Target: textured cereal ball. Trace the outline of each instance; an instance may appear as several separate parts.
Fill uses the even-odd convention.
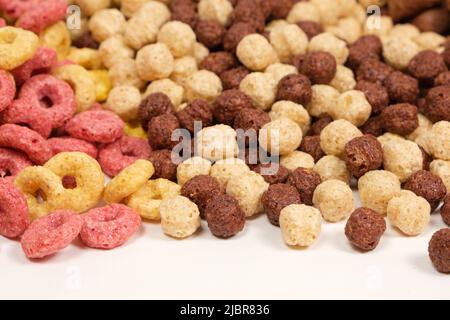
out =
[[[205,70],[199,70],[188,77],[186,82],[185,91],[185,95],[187,100],[191,102],[197,99],[203,99],[211,103],[219,96],[222,91],[222,86],[220,78],[212,72]]]
[[[215,197],[213,201],[209,201],[205,209],[205,214],[208,225],[209,228],[214,235],[220,238],[227,238],[232,237],[243,230],[245,223],[245,214],[239,205],[239,202],[233,197],[226,194],[222,194]]]
[[[390,99],[397,102],[415,103],[419,96],[419,85],[418,80],[414,78],[403,73],[399,71],[397,71],[389,74],[384,81],[384,85],[388,92]]]
[[[443,120],[450,121],[450,86],[441,86],[435,87],[429,90],[426,96],[426,101],[424,113],[431,121],[435,122]]]
[[[276,85],[277,85],[272,76],[266,74],[264,73],[256,72],[249,74],[240,82],[239,89],[251,97],[255,106],[262,110],[266,110],[270,108],[275,100],[276,90]]]
[[[431,50],[426,50],[419,53],[409,62],[408,69],[409,73],[416,78],[426,83],[429,83],[436,77],[441,73],[447,70],[446,66],[442,57],[439,53]]]
[[[209,175],[211,170],[211,166],[212,166],[211,162],[207,160],[200,157],[194,157],[187,159],[180,164],[177,168],[177,180],[178,184],[182,186],[188,181],[193,178],[197,176],[204,175]]]
[[[122,59],[133,58],[135,52],[125,43],[124,38],[120,35],[116,35],[109,38],[104,41],[100,44],[99,50],[99,54],[101,58],[103,63],[107,68],[111,68],[114,64],[119,62]]]
[[[316,51],[312,52],[308,52],[305,56],[299,69],[300,73],[304,74],[310,79],[313,84],[329,84],[333,79],[336,73],[336,60],[333,55],[327,52]]]
[[[364,60],[370,59],[379,60],[381,55],[382,45],[381,41],[378,36],[372,35],[365,35],[360,38],[349,46],[349,55],[347,63],[350,68],[354,70],[357,70]]]
[[[223,72],[220,75],[224,90],[235,89],[239,89],[239,88],[241,81],[251,72],[246,68],[242,66],[241,66],[239,67],[230,69]]]
[[[148,45],[139,50],[136,57],[136,62],[138,70],[139,75],[143,80],[150,81],[161,79],[168,78],[172,72],[174,68],[174,60],[172,55],[169,49],[166,45],[161,43],[154,44]]]
[[[161,217],[161,225],[165,234],[175,238],[185,238],[194,234],[200,226],[200,213],[197,206],[187,198],[182,196],[177,196],[173,198],[162,200],[159,210]]]
[[[152,93],[142,100],[138,108],[138,116],[144,129],[147,130],[148,124],[153,117],[159,116],[163,114],[168,113],[174,114],[174,107],[168,96],[162,93]]]
[[[126,85],[133,86],[139,89],[144,88],[146,82],[139,77],[135,60],[130,58],[122,58],[116,62],[112,65],[108,72],[109,78],[113,86],[113,87],[118,86]]]
[[[298,25],[294,24],[288,24],[282,25],[276,27],[271,30],[269,37],[271,44],[275,50],[281,62],[285,63],[289,63],[294,56],[305,53],[307,49],[308,45],[308,39],[306,35]]]
[[[403,187],[404,189],[409,190],[413,192],[418,196],[422,197],[427,200],[430,204],[432,211],[436,209],[440,202],[445,196],[447,192],[446,188],[441,178],[434,174],[428,171],[420,170],[411,175],[405,183]]]
[[[264,36],[257,34],[251,34],[244,37],[239,43],[236,49],[236,53],[238,58],[244,66],[253,71],[262,71],[270,65],[278,61],[277,53],[272,46],[267,40]]]
[[[197,38],[199,42],[206,46],[207,48],[212,49],[217,47],[221,45],[224,37],[226,33],[226,29],[219,23],[215,21],[207,20],[200,20],[196,25],[195,29],[195,33]]]
[[[294,151],[286,155],[283,155],[280,160],[280,164],[287,168],[287,169],[292,171],[299,167],[306,168],[310,169],[314,167],[314,160],[312,156],[308,154],[301,151]]]
[[[313,158],[315,162],[319,161],[325,155],[323,151],[320,146],[320,136],[316,135],[312,135],[314,136],[307,136],[303,137],[302,142],[300,147],[300,151],[310,154]]]
[[[307,247],[313,244],[320,234],[322,219],[320,211],[313,207],[301,204],[295,204],[288,206],[281,211],[279,220],[280,222],[280,226],[285,243],[290,246],[294,246]]]
[[[292,204],[300,204],[301,202],[300,195],[295,187],[285,184],[280,183],[271,185],[268,189],[263,195],[261,200],[265,211],[271,224],[279,227],[279,218],[281,210],[288,206]]]
[[[257,140],[257,135],[262,127],[271,121],[271,117],[265,112],[259,109],[249,108],[244,108],[237,113],[234,122],[234,127],[236,130],[240,129],[246,132],[253,130],[256,135]]]
[[[358,189],[360,196],[362,206],[374,210],[384,216],[387,212],[387,208],[389,201],[400,193],[401,189],[401,185],[397,176],[389,171],[378,170],[368,172],[358,180]]]
[[[155,172],[152,178],[156,179],[160,178],[165,179],[172,181],[176,181],[176,177],[177,165],[172,159],[172,152],[169,150],[156,150],[151,153],[148,159],[154,166]]]
[[[314,165],[313,169],[320,177],[322,181],[332,180],[338,180],[342,181],[347,184],[351,183],[350,182],[350,174],[347,169],[345,161],[338,158],[338,157],[332,155],[328,155],[323,157]]]
[[[383,56],[386,62],[394,68],[400,70],[407,68],[409,63],[412,59],[420,50],[419,46],[412,40],[406,37],[389,37],[389,39],[384,42],[383,49]]]
[[[235,23],[227,30],[223,39],[223,46],[225,50],[231,52],[235,52],[237,46],[242,39],[246,36],[254,33],[255,29],[252,25],[248,23],[239,22]]]
[[[110,91],[106,104],[106,109],[110,110],[117,114],[126,121],[133,119],[137,117],[139,105],[141,101],[141,96],[140,91],[136,87],[130,86],[117,86]]]
[[[351,215],[347,222],[345,229],[345,234],[348,240],[356,247],[364,251],[369,251],[375,249],[379,243],[380,240],[386,229],[386,223],[384,218],[375,211],[368,208],[357,208]]]
[[[285,183],[287,179],[289,174],[289,170],[283,166],[275,163],[266,163],[262,164],[258,164],[251,170],[263,176],[264,180],[271,185],[281,183]]]
[[[179,85],[184,86],[185,83],[187,78],[192,74],[197,71],[198,71],[198,68],[197,63],[194,57],[189,56],[185,56],[174,60],[174,69],[171,75],[170,74],[170,79],[172,80]]]
[[[207,47],[206,47],[202,44],[198,42],[194,45],[194,50],[193,55],[199,65],[207,56],[208,56],[210,52],[209,51]]]
[[[446,224],[450,226],[450,197],[448,194],[444,199],[443,205],[441,208],[440,212],[443,220]]]
[[[342,65],[338,65],[336,68],[336,71],[334,76],[329,84],[337,90],[342,93],[354,89],[356,85],[356,82],[355,77],[352,70]]]
[[[443,160],[450,160],[450,121],[440,121],[435,123],[429,132],[428,141],[427,145],[428,145],[430,152],[435,158]]]
[[[336,102],[336,106],[330,110],[330,114],[335,120],[340,119],[344,119],[348,121],[354,125],[358,127],[362,125],[367,121],[371,114],[372,108],[362,91],[355,90],[351,90],[341,94]]]
[[[398,195],[393,197],[389,202],[387,208],[387,217],[391,224],[405,234],[411,236],[415,236],[420,234],[424,231],[430,220],[430,215],[431,211],[430,204],[423,198],[416,195],[410,191],[401,191]]]
[[[344,40],[348,43],[352,43],[358,39],[362,34],[362,30],[360,22],[356,18],[352,17],[345,17],[340,19],[339,19],[337,24],[328,26],[325,27],[325,31],[333,34],[340,39]]]
[[[126,21],[124,16],[119,10],[115,9],[103,9],[94,13],[94,14],[89,21],[89,30],[91,31],[92,35],[96,41],[101,42],[114,35],[123,33],[125,26]]]
[[[418,119],[418,111],[416,106],[408,103],[402,103],[389,106],[383,109],[381,113],[381,117],[384,129],[389,132],[396,134],[402,135],[406,135],[411,133],[418,128],[419,124]]]
[[[314,192],[318,185],[322,182],[320,176],[314,171],[310,169],[303,168],[299,167],[301,168],[297,168],[290,173],[286,183],[296,188],[300,195],[301,201],[307,205],[311,205],[313,204],[312,200]]]
[[[269,115],[272,120],[275,120],[283,117],[288,118],[292,120],[298,124],[302,130],[304,134],[309,130],[311,119],[308,113],[305,108],[301,105],[290,101],[278,101],[273,105]]]
[[[309,79],[305,76],[300,74],[291,74],[293,75],[288,75],[282,78],[278,84],[277,91],[277,100],[284,100],[291,101],[303,105],[307,105],[311,101],[312,97],[312,92],[311,83]]]
[[[153,93],[163,93],[168,96],[170,100],[177,111],[183,101],[184,95],[184,91],[183,87],[177,84],[173,81],[169,79],[162,79],[160,80],[156,80],[150,83],[145,92],[143,97],[145,97]]]
[[[150,145],[154,149],[170,149],[177,145],[179,141],[172,141],[172,133],[180,127],[179,121],[176,116],[170,113],[166,113],[152,118],[148,124],[148,136]]]
[[[319,135],[320,137],[320,134],[325,127],[332,122],[333,122],[333,119],[327,114],[324,115],[319,117],[318,118],[318,119],[313,122],[309,131],[307,134],[310,135]]]
[[[372,108],[372,113],[376,114],[381,112],[384,108],[388,106],[389,102],[389,96],[387,90],[381,85],[377,83],[373,83],[368,81],[363,80],[356,83],[355,89],[363,92],[367,100]]]
[[[202,129],[196,136],[196,149],[199,155],[207,159],[215,161],[228,158],[232,158],[236,156],[238,152],[238,146],[236,140],[236,133],[234,129],[226,125],[221,124]]]
[[[433,83],[435,87],[440,86],[449,85],[450,83],[450,71],[446,71],[441,73],[435,78]]]
[[[376,83],[382,85],[389,74],[393,72],[393,68],[390,66],[382,62],[377,59],[371,58],[372,59],[367,59],[362,62],[358,68],[356,72],[356,76],[358,81],[362,81],[363,80]]]
[[[198,12],[200,19],[205,20],[211,20],[219,22],[220,24],[224,26],[228,25],[233,8],[232,4],[227,0],[201,0],[198,5]]]
[[[436,270],[442,273],[450,274],[450,228],[444,228],[434,233],[429,243],[428,250],[429,256]]]
[[[365,135],[364,136],[355,138],[350,141],[345,145],[344,156],[347,168],[351,174],[358,178],[362,176],[369,171],[377,169],[381,167],[383,160],[383,153],[381,144],[373,135]]]
[[[345,63],[349,54],[348,50],[347,45],[345,41],[341,40],[332,34],[330,33],[323,33],[313,37],[309,43],[308,52],[318,51],[322,51],[327,52],[331,54],[335,57],[337,64],[341,65]]]
[[[191,179],[186,182],[181,189],[181,195],[187,197],[197,205],[203,218],[205,217],[205,209],[209,201],[224,193],[224,190],[219,183],[215,178],[208,175],[197,175]]]
[[[439,160],[435,160],[431,162],[430,167],[430,171],[441,178],[447,190],[447,193],[450,193],[450,161]]]
[[[234,89],[224,91],[220,94],[213,105],[213,113],[216,120],[220,123],[230,125],[234,124],[235,117],[241,110],[249,108],[253,108],[253,103],[251,97],[241,91]]]
[[[320,135],[321,142],[321,147],[324,152],[328,155],[334,155],[339,157],[343,157],[345,146],[348,142],[354,138],[362,136],[361,132],[358,128],[348,121],[344,119],[334,121],[325,127],[322,131]]]
[[[210,126],[213,124],[213,114],[210,106],[207,101],[203,100],[197,99],[188,104],[182,109],[178,111],[177,116],[179,120],[182,127],[188,130],[193,134],[195,132],[196,126],[195,128],[196,122],[200,122],[202,128]]]
[[[324,219],[329,222],[335,222],[348,218],[353,211],[355,206],[352,191],[347,184],[339,180],[327,180],[318,185],[313,194],[313,203],[315,207],[319,209]]]
[[[295,122],[287,118],[279,118],[281,119],[274,120],[263,126],[259,133],[259,142],[262,148],[272,154],[286,155],[296,150],[300,146],[302,138],[302,130]]]
[[[166,45],[169,50],[174,57],[178,58],[192,53],[196,40],[196,36],[194,32],[189,25],[178,21],[170,21],[163,25],[159,31],[157,38],[157,41],[161,43]]]
[[[286,19],[289,23],[296,23],[302,21],[312,21],[318,23],[320,23],[320,13],[318,9],[316,6],[309,2],[298,2],[293,6]]]
[[[265,71],[264,70],[265,74],[271,75],[276,83],[277,83],[283,78],[288,75],[294,74],[298,74],[298,71],[296,67],[292,65],[279,63],[277,63],[270,65]]]
[[[210,175],[218,180],[222,187],[226,188],[229,181],[235,176],[239,176],[248,173],[250,169],[243,160],[235,158],[228,158],[215,162],[211,168]]]
[[[238,63],[234,55],[228,52],[224,51],[219,51],[217,52],[212,52],[200,63],[199,68],[208,70],[220,76],[221,73],[233,68],[237,66]]]
[[[312,93],[311,101],[306,105],[306,107],[311,116],[318,117],[322,117],[325,115],[329,115],[336,105],[338,99],[340,95],[339,91],[331,86],[327,85],[314,85],[311,87]]]
[[[105,9],[111,6],[111,0],[99,0],[95,1],[89,0],[74,0],[73,3],[79,6],[83,13],[87,16],[91,16],[95,13],[102,9]]]

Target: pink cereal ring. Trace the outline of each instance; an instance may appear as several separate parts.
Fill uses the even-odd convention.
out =
[[[7,26],[6,25],[6,21],[2,18],[0,18],[0,28]]]
[[[113,249],[125,243],[138,229],[141,224],[141,218],[133,209],[121,204],[112,204],[99,208],[92,209],[83,215],[84,223],[80,236],[83,243],[89,247],[103,249]]]
[[[110,143],[115,141],[123,135],[124,124],[119,116],[112,112],[104,110],[89,110],[78,114],[68,121],[67,125],[65,126],[65,130],[73,137],[91,142]]]
[[[38,133],[28,128],[13,124],[5,124],[0,127],[0,147],[4,147],[16,149],[24,152],[34,163],[39,165],[43,164],[52,157],[52,151],[47,141]]]
[[[50,48],[40,47],[36,52],[33,58],[32,58],[20,66],[15,68],[11,72],[15,79],[17,85],[20,86],[24,83],[30,78],[34,75],[45,73],[49,73],[52,67],[57,61],[57,56],[56,51]]]
[[[99,157],[98,159],[103,171],[109,176],[112,177],[116,176],[122,170],[132,164],[139,159],[146,159],[150,156],[151,148],[147,140],[135,137],[123,136],[122,138],[110,144],[103,146],[99,151]]]
[[[13,76],[4,70],[0,70],[0,112],[6,109],[12,102],[15,96],[16,92],[16,87]]]
[[[57,22],[65,18],[67,7],[67,0],[41,0],[38,5],[33,6],[23,13],[19,18],[16,24],[17,26],[35,33],[39,33],[45,29],[48,26]]]
[[[15,238],[21,236],[29,226],[30,222],[27,203],[25,197],[13,183],[14,182],[4,179],[0,179],[0,235],[10,238]]]
[[[39,0],[0,0],[0,10],[4,12],[10,17],[14,19],[18,18],[35,5],[37,5],[38,1],[41,1]]]
[[[97,158],[98,152],[97,148],[92,143],[82,140],[76,138],[68,137],[58,137],[52,138],[47,140],[54,155],[63,152],[83,152],[95,159]]]
[[[4,148],[0,148],[0,178],[10,177],[14,177],[19,173],[25,168],[34,165],[29,159],[26,154],[22,153],[22,152]]]
[[[67,247],[79,234],[84,222],[82,217],[71,211],[58,211],[34,221],[25,232],[21,239],[22,248],[26,256],[31,259],[39,259],[53,254]]]

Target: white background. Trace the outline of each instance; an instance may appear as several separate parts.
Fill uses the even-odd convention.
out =
[[[429,240],[434,232],[444,226],[440,215],[435,213],[426,231],[420,237],[405,237],[389,226],[380,244],[375,251],[367,253],[356,251],[348,242],[344,234],[345,222],[334,224],[324,222],[321,235],[313,246],[307,249],[292,249],[284,245],[279,229],[269,224],[264,215],[248,221],[244,232],[229,240],[222,240],[212,237],[204,222],[202,230],[188,240],[174,240],[164,235],[158,224],[145,223],[143,228],[124,246],[110,251],[104,251],[86,248],[76,242],[57,255],[38,262],[29,261],[21,251],[20,243],[0,237],[0,299],[24,298],[59,299],[119,298],[124,299],[314,299],[318,298],[389,299],[398,298],[415,299],[450,298],[450,276],[435,271],[428,257],[427,249]]]

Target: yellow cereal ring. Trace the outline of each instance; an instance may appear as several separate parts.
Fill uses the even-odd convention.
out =
[[[147,137],[148,137],[146,132],[142,127],[140,123],[136,121],[137,122],[132,121],[134,122],[126,122],[125,125],[124,130],[124,134],[128,136],[134,137],[147,139]]]
[[[66,58],[71,61],[82,66],[88,70],[101,69],[103,65],[99,54],[98,50],[93,49],[89,48],[81,48],[71,47],[69,53]]]
[[[0,69],[10,70],[22,64],[33,57],[39,45],[39,39],[34,33],[20,28],[7,26],[0,29]]]
[[[96,101],[98,102],[102,102],[106,100],[112,87],[107,70],[90,70],[89,73],[91,77],[95,84],[96,90]]]
[[[64,21],[60,21],[48,27],[43,31],[41,32],[40,37],[41,46],[45,46],[54,49],[57,53],[59,61],[63,59],[69,54],[71,43],[71,38],[70,33]]]

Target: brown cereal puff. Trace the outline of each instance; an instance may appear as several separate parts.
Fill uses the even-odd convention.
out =
[[[164,149],[166,150],[160,150],[152,151],[148,159],[152,163],[154,167],[155,171],[154,176],[153,174],[152,179],[156,179],[160,178],[169,180],[176,181],[177,164],[172,161],[172,151]]]
[[[272,2],[273,4],[270,17],[273,19],[286,19],[289,13],[293,6],[294,2],[291,0],[266,0],[265,2]],[[263,2],[265,1],[263,0],[261,1]]]
[[[389,96],[387,90],[381,85],[377,83],[370,82],[362,80],[357,82],[355,89],[363,92],[367,100],[371,106],[374,114],[380,113],[384,108],[388,106],[389,102]]]
[[[235,130],[241,129],[245,132],[251,133],[250,130],[254,130],[255,136],[256,141],[261,128],[272,120],[267,113],[260,109],[250,108],[245,108],[237,112],[235,117],[233,126]],[[248,144],[248,137],[246,140],[246,144]]]
[[[418,80],[399,71],[396,71],[389,74],[384,81],[384,85],[388,92],[391,101],[400,103],[404,102],[409,103],[415,103],[419,96],[419,85]]]
[[[300,66],[299,71],[310,79],[313,84],[326,84],[330,83],[333,79],[336,73],[336,60],[333,55],[327,52],[318,51],[314,51],[306,54]]]
[[[228,52],[223,51],[219,52],[215,52],[211,53],[200,63],[199,68],[201,69],[205,69],[219,75],[223,72],[228,70],[237,66],[237,60],[234,55]]]
[[[225,50],[234,53],[239,42],[246,36],[255,32],[255,27],[249,23],[239,22],[232,25],[226,32],[223,38],[223,46]]]
[[[275,165],[271,163],[266,163],[264,164],[259,164],[254,167],[253,170],[254,171],[258,173],[263,177],[266,182],[272,185],[273,184],[285,183],[289,175],[289,170],[285,167],[281,165]]]
[[[364,251],[369,251],[375,249],[386,229],[386,223],[384,217],[371,209],[362,207],[355,210],[351,215],[347,222],[345,229],[345,234],[349,241],[356,247]]]
[[[288,176],[287,184],[294,186],[300,194],[301,199],[303,203],[309,205],[314,205],[312,200],[314,192],[317,186],[321,183],[321,179],[318,173],[317,173],[312,170],[299,167],[290,173],[289,178]]]
[[[406,135],[411,133],[419,126],[418,117],[418,111],[416,106],[408,103],[398,103],[400,104],[391,105],[382,110],[381,119],[383,127],[386,131],[400,135]]]
[[[300,151],[310,154],[314,159],[314,162],[316,162],[322,158],[325,154],[321,148],[320,143],[320,135],[315,135],[317,136],[305,136],[302,140],[302,142],[300,146]]]
[[[440,86],[430,89],[427,94],[426,97],[425,111],[424,109],[425,114],[431,121],[436,122],[443,120],[450,121],[450,86]]]
[[[408,67],[408,71],[412,76],[416,78],[420,81],[426,84],[433,83],[433,79],[446,70],[447,68],[441,55],[434,51],[430,50],[426,50],[418,53],[409,63]]]
[[[382,85],[385,80],[389,74],[393,72],[393,68],[390,66],[376,59],[369,59],[363,60],[357,70],[356,75],[358,81],[365,80],[370,82],[374,82]]]
[[[323,27],[318,23],[314,21],[306,20],[302,21],[300,21],[296,23],[308,37],[308,40],[312,39],[315,36],[324,32]]]
[[[240,206],[238,201],[232,196],[225,194],[221,194],[214,198],[213,201],[209,201],[205,209],[205,216],[210,230],[216,237],[223,238],[228,238],[233,236],[240,232],[244,229],[246,218],[245,213]]]
[[[421,31],[424,32],[433,32],[437,33],[444,34],[448,31],[450,24],[450,17],[448,11],[444,8],[433,8],[435,9],[430,9],[423,12],[413,19],[412,23]]]
[[[175,110],[173,105],[169,97],[163,93],[156,92],[151,94],[141,101],[138,110],[138,116],[144,129],[147,130],[148,124],[152,118],[166,113],[175,114]]]
[[[361,132],[365,134],[370,134],[376,137],[381,136],[384,132],[382,119],[380,115],[376,116],[374,116],[369,118],[365,123],[364,125],[360,127]]]
[[[302,105],[306,105],[312,100],[312,95],[311,82],[306,76],[298,74],[293,74],[285,76],[281,79],[278,85],[277,94],[277,101],[285,100],[294,102]]]
[[[436,270],[442,273],[450,273],[450,228],[444,228],[434,233],[429,243],[428,250],[429,256]]]
[[[368,59],[372,59],[379,60],[381,56],[382,49],[382,45],[381,41],[379,37],[375,35],[364,35],[357,40],[349,46],[349,54],[347,62],[350,68],[356,71],[363,61]]]
[[[181,127],[186,129],[193,133],[195,128],[195,121],[200,122],[201,126],[199,129],[213,125],[213,114],[211,108],[206,100],[196,99],[190,103],[184,108],[177,113],[177,116]]]
[[[440,212],[443,220],[446,224],[450,226],[450,194],[445,197],[443,207],[442,205],[441,210]]]
[[[441,73],[434,79],[434,86],[437,86],[450,85],[450,71],[445,71]]]
[[[419,170],[412,174],[405,183],[403,187],[404,189],[409,190],[413,192],[417,195],[426,199],[430,204],[432,212],[437,208],[440,202],[445,196],[447,192],[445,185],[440,177],[428,171],[423,170]]]
[[[195,28],[195,33],[198,41],[207,47],[207,48],[212,49],[217,47],[221,45],[225,34],[226,30],[220,23],[216,21],[206,20],[199,20]]]
[[[235,68],[225,71],[220,74],[220,76],[224,90],[234,89],[238,89],[241,82],[250,72],[248,69],[243,66],[240,66]]]
[[[304,54],[301,54],[294,56],[291,61],[291,63],[297,70],[301,70],[300,69],[302,65],[306,55]]]
[[[381,144],[373,135],[365,135],[363,136],[354,138],[346,144],[344,151],[344,157],[347,168],[351,174],[357,178],[362,176],[369,171],[377,169],[381,167],[383,160],[383,153]]]
[[[402,0],[388,0],[387,3],[388,3],[389,15],[395,20],[399,20],[408,17],[413,16],[419,13],[425,9],[430,8],[440,3],[442,0],[410,0],[406,1]]]
[[[250,24],[253,28],[253,32],[257,31],[258,32],[263,32],[265,27],[265,16],[263,12],[256,2],[257,1],[239,1],[234,10],[232,14],[232,23],[235,24],[241,22]]]
[[[213,105],[213,113],[216,120],[221,123],[229,125],[233,125],[236,116],[242,109],[253,108],[253,103],[251,98],[246,94],[241,91],[236,89],[231,90],[223,91],[216,100]]]
[[[197,24],[198,18],[196,11],[196,4],[191,0],[172,0],[170,6],[171,11],[172,13],[171,20],[176,20],[188,24],[191,28],[195,28],[196,24]]]
[[[97,50],[99,48],[99,44],[93,37],[90,31],[86,31],[78,37],[73,41],[73,45],[78,48],[89,48]]]
[[[206,175],[198,175],[187,181],[183,186],[181,190],[181,195],[188,198],[198,206],[200,213],[202,218],[205,218],[205,209],[209,200],[212,199],[215,201],[216,197],[225,192],[222,187],[219,183],[216,178]]]
[[[288,206],[292,204],[301,204],[301,198],[299,193],[296,188],[290,185],[286,184],[278,183],[280,184],[274,184],[269,187],[267,191],[265,191],[261,199],[262,204],[270,222],[271,223],[276,226],[279,226],[279,218],[281,210]]]
[[[311,125],[310,129],[307,134],[307,135],[314,136],[318,135],[320,136],[321,131],[329,124],[334,121],[333,120],[330,116],[324,116],[322,117],[321,117]]]
[[[422,153],[423,159],[423,169],[429,171],[430,169],[431,162],[433,161],[433,157],[429,154],[427,153],[423,147],[419,146],[420,149]]]
[[[179,141],[172,141],[171,136],[172,136],[172,132],[179,128],[180,124],[176,116],[172,114],[167,113],[162,115],[152,118],[148,125],[148,137],[150,146],[154,149],[170,149],[174,147]]]

